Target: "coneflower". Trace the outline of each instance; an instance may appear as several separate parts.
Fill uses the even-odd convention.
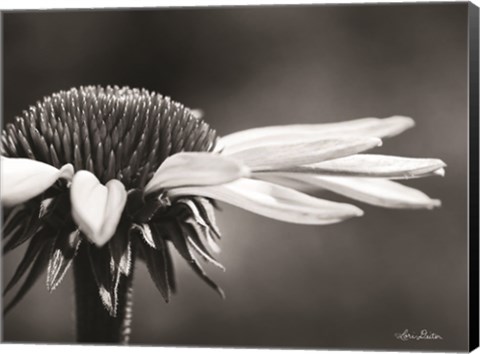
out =
[[[176,288],[170,249],[171,244],[202,279],[223,297],[223,292],[203,271],[199,258],[224,269],[212,254],[217,252],[220,233],[215,223],[214,200],[226,202],[264,216],[287,222],[317,225],[335,223],[364,213],[356,206],[316,198],[303,192],[326,189],[363,202],[392,208],[432,208],[441,204],[419,191],[391,180],[444,174],[444,163],[436,159],[420,159],[379,155],[359,154],[382,144],[380,138],[394,136],[413,126],[413,119],[397,116],[383,119],[367,118],[338,123],[257,128],[217,138],[215,131],[194,112],[168,98],[148,91],[128,88],[88,86],[59,92],[45,98],[6,126],[2,136],[2,201],[6,217],[3,228],[4,253],[29,241],[25,254],[4,293],[8,291],[24,277],[24,281],[5,312],[18,303],[43,272],[47,269],[47,289],[53,292],[73,263],[75,284],[77,335],[78,342],[128,343],[130,332],[133,270],[136,258],[144,261],[156,286],[167,302]]]

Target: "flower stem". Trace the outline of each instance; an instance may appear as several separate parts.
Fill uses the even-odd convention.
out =
[[[91,268],[87,250],[88,244],[82,243],[74,260],[74,271],[76,314],[76,334],[78,343],[105,343],[128,344],[131,330],[132,309],[133,301],[133,289],[132,285],[133,275],[133,268],[129,276],[121,278],[118,289],[118,304],[116,317],[111,317],[103,305],[100,298],[97,285]]]

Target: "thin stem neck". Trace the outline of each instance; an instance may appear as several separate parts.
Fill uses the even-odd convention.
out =
[[[133,290],[132,286],[133,274],[133,268],[129,277],[122,277],[119,284],[118,291],[118,312],[116,317],[111,317],[108,312],[104,307],[101,301],[93,273],[91,268],[87,250],[88,244],[82,244],[74,260],[74,271],[76,314],[76,331],[78,343],[105,343],[128,344],[131,330],[132,309],[133,301]]]

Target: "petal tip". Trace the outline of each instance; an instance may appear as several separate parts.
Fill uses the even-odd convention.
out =
[[[444,168],[440,168],[436,170],[433,173],[433,174],[438,176],[443,177],[445,176],[445,170]]]
[[[60,169],[60,173],[59,178],[61,178],[71,181],[74,175],[74,168],[72,164],[64,164]]]
[[[126,193],[126,189],[123,183],[119,180],[115,179],[111,179],[104,185],[107,187],[113,188],[117,188],[120,191],[125,191]]]
[[[351,206],[351,217],[362,217],[364,215],[364,211],[361,209],[353,205],[349,205]]]
[[[360,217],[364,215],[364,211],[360,209],[359,208],[355,216]]]
[[[432,199],[428,209],[432,210],[432,209],[436,208],[441,207],[442,203],[441,200],[437,199]]]
[[[413,118],[406,116],[400,115],[396,115],[391,117],[388,119],[395,120],[401,123],[405,129],[408,129],[414,127],[416,123],[415,122]]]
[[[97,248],[101,248],[102,247],[109,241],[111,237],[103,239],[98,237],[99,236],[93,235],[89,235],[88,238]]]

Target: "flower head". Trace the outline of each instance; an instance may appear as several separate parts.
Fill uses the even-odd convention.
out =
[[[121,279],[130,275],[136,256],[144,261],[156,286],[167,302],[175,288],[170,248],[171,244],[202,279],[223,296],[223,292],[203,271],[199,258],[224,269],[212,254],[219,251],[220,233],[216,225],[214,211],[215,201],[222,201],[264,216],[286,222],[316,225],[331,224],[364,214],[354,205],[321,199],[310,194],[323,188],[365,203],[392,208],[432,208],[441,204],[419,191],[400,184],[394,180],[444,174],[445,164],[439,160],[362,154],[382,144],[382,138],[394,136],[413,126],[413,119],[397,116],[383,119],[369,118],[339,123],[281,126],[250,129],[219,138],[199,114],[163,96],[143,90],[113,87],[83,87],[57,93],[43,99],[6,127],[2,137],[2,205],[8,209],[3,231],[5,253],[29,240],[25,255],[5,291],[9,290],[28,272],[24,283],[7,310],[19,301],[42,272],[47,268],[47,287],[51,292],[60,283],[81,245],[86,248],[102,302],[112,316],[117,314],[118,285]]]

